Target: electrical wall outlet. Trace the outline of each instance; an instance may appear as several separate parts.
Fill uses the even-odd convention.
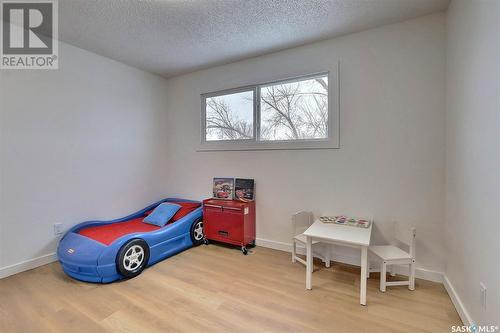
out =
[[[63,232],[63,224],[61,223],[55,223],[53,227],[54,228],[53,232],[54,230],[54,235],[57,236],[61,235]]]
[[[487,300],[486,295],[486,291],[487,289],[484,283],[482,282],[480,282],[480,299],[481,305],[483,310],[486,310],[486,302]]]

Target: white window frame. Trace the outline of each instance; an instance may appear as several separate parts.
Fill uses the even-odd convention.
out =
[[[200,145],[197,151],[230,151],[253,150],[291,150],[314,149],[334,149],[339,148],[339,95],[338,72],[329,71],[297,76],[286,79],[278,80],[262,83],[201,94],[201,114]],[[328,76],[328,138],[324,139],[274,140],[260,141],[258,137],[259,133],[260,119],[260,88],[271,85],[278,84],[295,82],[323,76]],[[253,139],[225,140],[206,140],[206,99],[218,96],[237,93],[246,91],[253,91]]]

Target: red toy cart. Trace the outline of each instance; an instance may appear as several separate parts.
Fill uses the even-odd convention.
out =
[[[255,245],[256,232],[255,219],[255,201],[244,202],[232,200],[207,199],[203,201],[203,213],[205,240],[205,245],[210,240],[217,241],[229,244],[240,246],[243,254],[247,255],[247,245]]]

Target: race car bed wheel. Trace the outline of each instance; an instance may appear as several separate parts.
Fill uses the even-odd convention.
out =
[[[131,278],[136,276],[140,274],[147,264],[149,257],[149,247],[145,241],[141,239],[134,239],[125,244],[120,250],[117,257],[117,267],[120,274],[127,278]]]
[[[191,239],[192,241],[194,246],[198,246],[204,242],[204,237],[203,222],[201,218],[195,221],[191,227],[191,233],[190,231]]]

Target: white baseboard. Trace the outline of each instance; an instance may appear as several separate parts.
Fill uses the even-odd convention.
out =
[[[444,275],[443,282],[444,286],[452,301],[463,323],[468,326],[472,326],[474,323],[472,319],[461,300],[460,299],[453,286],[446,275]]]
[[[32,269],[48,264],[57,260],[57,256],[56,253],[51,253],[46,255],[35,258],[28,260],[15,264],[0,268],[0,279],[19,273],[25,271]]]
[[[331,257],[333,261],[339,262],[356,266],[359,266],[360,260],[360,254],[358,255],[359,250],[355,251],[343,250],[342,247],[337,247]],[[443,273],[440,272],[417,267],[415,273],[417,278],[418,278],[434,282],[443,283]],[[257,238],[255,243],[260,246],[283,251],[287,252],[291,252],[292,248],[292,244],[265,239]],[[401,266],[396,266],[395,271],[398,274],[408,276],[408,270]],[[377,271],[378,265],[374,262],[370,264],[371,271]],[[298,246],[297,251],[298,254],[305,254],[305,248]]]
[[[282,242],[274,241],[260,238],[256,238],[256,245],[264,247],[287,252],[291,252],[292,249],[291,244]]]

